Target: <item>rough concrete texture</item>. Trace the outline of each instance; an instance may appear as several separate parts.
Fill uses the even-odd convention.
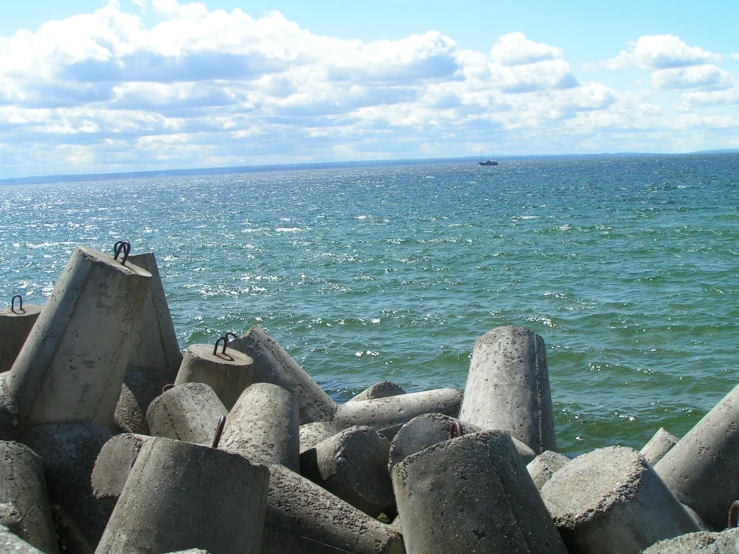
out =
[[[4,376],[0,373],[0,440],[12,441],[16,439],[20,431],[20,418],[17,404],[14,398],[8,389]]]
[[[572,460],[552,476],[541,489],[541,495],[561,535],[571,552],[607,554],[612,553],[637,553],[658,541],[699,530],[697,524],[658,476],[652,467],[638,451],[627,447],[607,447],[590,452]]]
[[[508,432],[488,431],[448,440],[411,455],[394,467],[392,477],[399,513],[402,519],[405,547],[408,554],[483,552],[551,552],[565,554],[566,550]]]
[[[714,531],[725,528],[727,514],[732,503],[739,498],[739,471],[737,471],[737,458],[739,454],[739,385],[728,394],[705,416],[668,452],[655,465],[655,470],[676,495],[681,502],[691,507]]]
[[[493,329],[478,339],[474,347],[462,405],[459,418],[484,429],[508,431],[514,437],[522,441],[538,453],[548,450],[556,451],[556,443],[545,346],[543,339],[532,331],[522,327],[506,326]]]
[[[642,554],[692,554],[696,553],[705,554],[735,554],[739,553],[739,529],[735,528],[718,533],[706,532],[689,533],[669,540],[657,542],[642,552]]]
[[[301,425],[299,426],[300,443],[300,454],[314,447],[320,442],[342,431],[338,426],[331,422],[313,422]]]
[[[388,469],[390,473],[395,465],[409,455],[416,453],[434,444],[449,440],[450,427],[457,421],[461,427],[463,434],[477,433],[483,431],[481,428],[442,414],[433,413],[431,414],[423,414],[414,418],[400,428],[392,440],[389,455]],[[535,455],[532,449],[516,439],[512,439],[525,464],[534,459]]]
[[[352,427],[318,444],[314,448],[303,453],[300,458],[300,468],[301,474],[368,515],[375,517],[392,509],[395,503],[390,477],[387,470],[387,463],[390,443],[379,435],[372,427]]]
[[[257,383],[248,387],[241,395],[228,416],[220,443],[220,448],[239,453],[258,462],[266,464],[279,464],[297,472],[300,468],[299,445],[299,411],[297,400],[287,391],[281,387],[267,383]]]
[[[125,375],[120,394],[114,413],[114,423],[117,431],[128,433],[151,434],[146,419],[146,414],[149,406],[154,399],[161,394],[162,389],[166,382],[160,375],[146,370],[129,367]]]
[[[538,490],[552,477],[552,475],[570,461],[570,458],[562,454],[551,451],[544,451],[527,464],[527,470],[532,478]]]
[[[251,380],[249,384],[261,382],[274,384],[284,388],[293,394],[298,401],[300,412],[300,423],[304,424],[316,421],[324,421],[332,418],[336,410],[336,404],[290,355],[262,328],[258,326],[254,326],[243,336],[229,343],[229,347],[240,351],[252,358],[254,362],[251,368]]]
[[[102,447],[111,437],[110,431],[102,426],[89,423],[42,424],[29,430],[21,436],[21,440],[30,447],[41,457],[55,524],[60,543],[66,552],[87,554],[94,551],[113,509],[114,501],[107,499],[99,500],[94,497],[91,485],[91,476],[95,460]]]
[[[210,386],[202,383],[185,383],[168,390],[155,399],[150,405],[146,416],[151,434],[155,436],[185,441],[199,444],[210,445],[214,437],[216,428],[220,417],[225,416],[228,412],[216,394]]]
[[[415,417],[427,413],[440,413],[457,418],[462,400],[463,392],[457,389],[446,388],[407,394],[371,400],[351,402],[339,406],[332,422],[343,428],[368,425],[376,429],[382,429],[397,425],[406,423]]]
[[[321,554],[350,552],[354,554],[400,554],[404,552],[402,539],[395,530],[363,513],[312,482],[281,466],[273,465],[270,469],[271,474],[263,540],[262,554]]]
[[[144,444],[157,439],[155,437],[125,433],[113,437],[105,443],[95,461],[91,477],[91,484],[95,498],[111,498],[117,501],[139,454]]]
[[[0,309],[0,344],[0,374],[10,370],[16,358],[38,317],[42,310],[43,306],[27,304],[23,304],[23,311],[20,310],[20,305],[16,303],[15,312],[11,311],[11,307]]]
[[[0,522],[25,541],[47,553],[56,553],[58,549],[41,458],[28,447],[16,442],[0,441]]]
[[[186,351],[174,385],[196,382],[208,384],[216,393],[227,410],[231,409],[238,399],[241,393],[253,382],[251,377],[253,361],[250,357],[234,349],[227,348],[224,355],[222,343],[214,354],[214,345],[197,344],[189,347]]]
[[[43,552],[28,543],[17,536],[6,527],[0,523],[0,551],[4,554],[44,554]]]
[[[195,444],[159,438],[144,444],[125,485],[96,551],[98,553],[134,553],[167,552],[192,548],[199,548],[215,553],[247,553],[256,554],[260,552],[269,477],[269,471],[265,466],[252,463],[243,456]]]
[[[650,464],[654,465],[680,440],[663,428],[660,428],[655,434],[640,451]]]
[[[149,289],[151,274],[127,261],[125,266],[108,254],[77,246],[59,279],[49,299],[20,352],[11,371],[4,374],[10,392],[18,406],[20,426],[26,428],[36,424],[66,421],[89,421],[112,428],[113,416],[130,355],[133,332],[138,327],[141,310]]]
[[[389,381],[382,381],[371,386],[349,400],[348,402],[370,400],[379,398],[383,398],[405,394],[407,393],[401,386]]]

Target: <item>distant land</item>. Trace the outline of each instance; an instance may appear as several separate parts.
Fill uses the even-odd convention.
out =
[[[161,170],[129,172],[35,176],[0,179],[0,186],[6,185],[37,184],[92,181],[103,180],[182,176],[190,176],[300,170],[412,165],[428,165],[432,164],[478,162],[480,157],[469,156],[456,158],[410,159],[333,162],[325,162],[294,164],[266,165]],[[658,156],[663,157],[718,154],[739,154],[739,149],[726,149],[724,150],[710,150],[679,154],[626,152],[617,153],[555,155],[537,155],[505,156],[495,157],[500,161],[518,161],[613,158]]]

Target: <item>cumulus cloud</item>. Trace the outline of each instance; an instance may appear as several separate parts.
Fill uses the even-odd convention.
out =
[[[735,84],[736,80],[727,72],[713,65],[700,65],[695,66],[661,70],[656,72],[652,76],[652,81],[655,87],[659,89],[690,89],[694,88],[721,89],[729,88]]]
[[[611,69],[619,69],[632,64],[651,71],[692,66],[716,62],[720,61],[722,57],[697,47],[688,45],[678,37],[673,35],[655,35],[640,37],[637,41],[630,43],[628,50],[622,52],[616,57],[604,62],[604,67]]]
[[[558,48],[529,40],[522,32],[516,32],[504,35],[498,39],[491,52],[493,59],[498,63],[505,66],[512,66],[529,64],[562,58],[562,51]]]

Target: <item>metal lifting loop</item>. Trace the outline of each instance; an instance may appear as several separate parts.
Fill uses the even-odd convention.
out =
[[[232,342],[229,340],[229,337],[233,337],[234,340],[238,339],[238,337],[235,333],[231,332],[227,332],[224,337],[225,337],[228,342]]]
[[[450,440],[454,438],[463,436],[464,433],[461,424],[457,419],[450,424],[449,433],[449,438]]]
[[[226,421],[226,416],[220,416],[218,422],[213,440],[210,448],[218,448],[222,433],[224,429]]]
[[[217,351],[219,343],[223,340],[223,348],[221,352],[222,355],[225,355],[227,342],[228,342],[227,338],[224,336],[225,337],[220,337],[216,342],[214,347],[213,354],[215,356],[217,355]]]
[[[11,312],[14,313],[25,313],[25,310],[23,308],[23,303],[22,296],[20,295],[16,295],[12,297],[11,304]],[[19,301],[19,308],[17,312],[16,311],[15,307],[15,303],[16,297]]]
[[[173,384],[165,384],[162,389],[162,393],[166,392],[169,390],[170,390],[176,386]]]
[[[123,257],[121,261],[122,266],[123,264],[124,266],[130,253],[131,247],[130,243],[125,241],[117,241],[114,246],[114,259],[117,260],[122,250],[123,252]]]

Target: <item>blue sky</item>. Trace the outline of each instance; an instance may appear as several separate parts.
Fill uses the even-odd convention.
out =
[[[28,0],[0,6],[0,178],[34,175],[375,159],[447,157],[476,155],[559,154],[636,151],[678,152],[739,147],[739,42],[736,38],[739,2],[694,2],[514,2],[324,1],[320,2],[211,0],[201,3],[173,0],[67,1]]]

